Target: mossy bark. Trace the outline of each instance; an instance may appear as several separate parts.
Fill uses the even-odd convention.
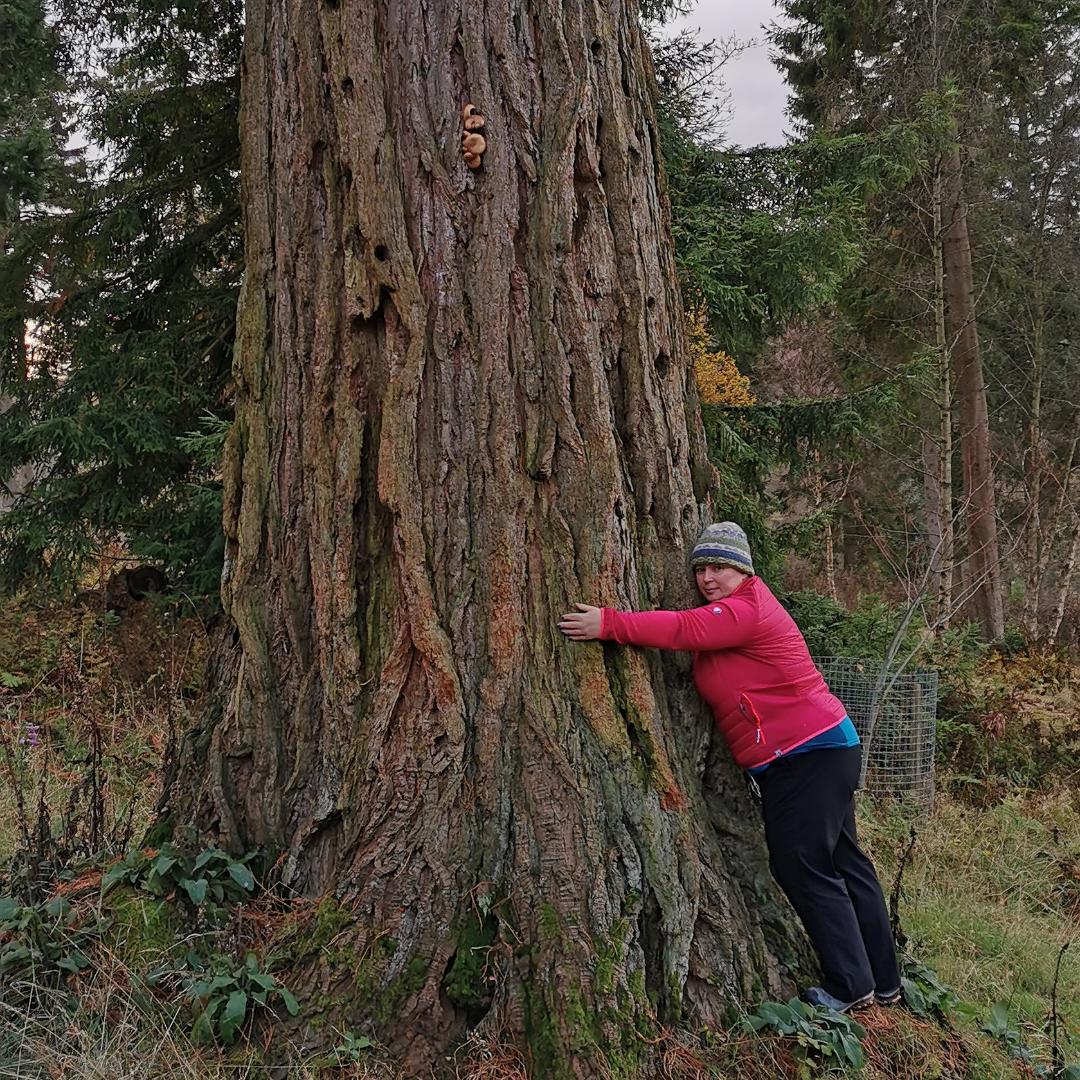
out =
[[[785,989],[785,968],[806,954],[768,878],[756,813],[691,687],[687,659],[562,640],[555,619],[576,599],[627,607],[682,606],[692,599],[685,553],[709,507],[710,479],[686,349],[653,110],[651,65],[633,4],[374,0],[276,4],[248,3],[241,104],[247,271],[238,313],[237,416],[225,457],[225,606],[231,624],[213,661],[218,707],[184,743],[167,796],[168,810],[233,849],[263,848],[287,888],[351,912],[333,947],[304,955],[293,988],[379,1038],[419,1073],[476,1025],[527,1043],[536,1075],[589,1077],[644,1067],[640,1033],[657,1019],[715,1023],[740,999]],[[475,173],[461,160],[462,106],[469,101],[486,116],[487,151]],[[461,949],[483,949],[483,965],[460,960]]]

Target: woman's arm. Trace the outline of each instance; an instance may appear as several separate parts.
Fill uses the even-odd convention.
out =
[[[745,643],[750,637],[756,624],[755,607],[744,601],[720,600],[702,607],[683,611],[660,610],[643,612],[626,612],[580,604],[575,605],[576,611],[564,615],[558,625],[565,634],[575,640],[614,640],[620,643],[675,650],[702,651],[730,648]]]

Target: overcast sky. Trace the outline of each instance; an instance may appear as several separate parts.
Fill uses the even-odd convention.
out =
[[[786,142],[790,124],[785,115],[787,89],[780,73],[769,59],[769,47],[765,40],[764,25],[777,18],[772,0],[700,0],[690,14],[669,24],[666,31],[673,33],[685,28],[699,30],[704,39],[725,39],[733,34],[743,40],[754,39],[758,44],[723,67],[723,78],[730,92],[732,112],[727,129],[727,143],[748,146],[761,144],[776,145]]]

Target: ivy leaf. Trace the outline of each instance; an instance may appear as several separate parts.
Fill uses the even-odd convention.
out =
[[[76,974],[90,964],[89,960],[82,952],[73,952],[67,956],[60,958],[57,962],[57,967],[73,974]]]
[[[0,972],[14,968],[31,958],[31,950],[23,944],[10,943],[0,954]]]
[[[209,848],[199,854],[194,863],[193,869],[197,870],[201,869],[213,860],[219,860],[228,859],[227,855],[219,849],[215,848]]]
[[[126,878],[129,868],[125,861],[119,861],[111,867],[103,874],[101,883],[103,894],[108,892]]]
[[[222,1039],[226,1044],[230,1044],[234,1041],[237,1030],[246,1017],[248,998],[246,991],[238,989],[230,994],[219,1023],[219,1031]]]
[[[230,862],[227,868],[228,873],[235,883],[247,892],[253,891],[255,883],[254,878],[249,869],[241,863],[234,862]]]
[[[157,857],[152,865],[154,872],[160,876],[164,876],[178,861],[176,857],[163,853]]]
[[[989,1019],[983,1027],[988,1033],[996,1037],[1001,1038],[1005,1036],[1008,1030],[1008,1005],[1004,1002],[997,1002],[992,1006]]]
[[[861,1045],[858,1039],[845,1033],[840,1033],[840,1040],[848,1060],[854,1068],[859,1069],[862,1067],[865,1061],[865,1056]]]
[[[209,1002],[205,1008],[201,1011],[195,1021],[192,1031],[193,1038],[197,1041],[205,1044],[213,1042],[213,1022],[215,1014],[223,1003],[224,999],[216,998]]]
[[[188,895],[194,905],[199,906],[203,904],[206,898],[207,893],[208,883],[205,878],[201,878],[193,880],[186,878],[180,881],[180,885]]]

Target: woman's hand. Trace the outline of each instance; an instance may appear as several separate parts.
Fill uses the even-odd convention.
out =
[[[564,614],[558,624],[559,629],[568,637],[574,640],[581,641],[593,640],[599,638],[601,630],[602,608],[580,604],[575,604],[575,611]]]

